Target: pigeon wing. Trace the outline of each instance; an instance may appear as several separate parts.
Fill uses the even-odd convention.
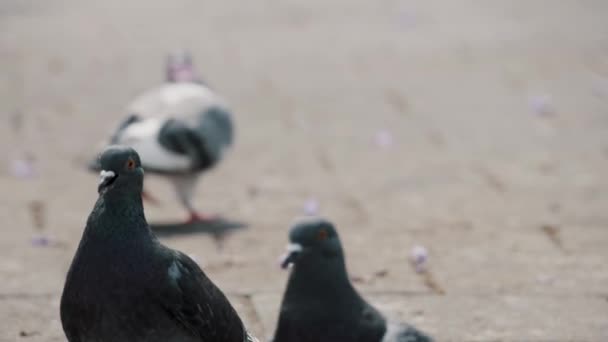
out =
[[[433,339],[409,325],[404,323],[394,322],[389,322],[387,325],[387,329],[385,335],[382,340],[382,342],[433,342]]]
[[[206,276],[194,261],[182,253],[175,251],[176,255],[168,269],[169,282],[166,288],[160,294],[159,301],[164,310],[175,323],[190,335],[203,341],[241,342],[246,341],[247,335],[242,322],[238,315],[225,296]]]
[[[179,120],[174,119],[170,119],[162,127],[158,135],[158,141],[162,147],[176,154],[185,156],[191,161],[190,165],[192,170],[196,170],[205,169],[211,166],[214,161],[208,151],[206,139],[194,129]]]

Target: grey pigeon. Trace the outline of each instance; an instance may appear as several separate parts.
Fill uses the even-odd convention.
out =
[[[60,313],[64,332],[70,342],[232,342],[255,341],[247,332],[241,320],[225,296],[188,256],[161,244],[150,230],[145,218],[141,195],[144,174],[139,156],[132,148],[112,146],[106,149],[100,157],[101,179],[98,187],[99,197],[89,217],[81,240],[67,275],[60,306]]]
[[[428,342],[433,340],[414,328],[404,323],[388,321],[382,314],[364,300],[350,282],[347,272],[342,247],[337,233],[332,223],[321,218],[310,218],[295,224],[289,234],[290,242],[287,253],[283,258],[281,264],[283,268],[293,265],[281,306],[278,323],[273,341],[280,342]]]
[[[198,79],[193,70],[191,59],[188,55],[173,54],[169,56],[167,64],[167,79],[165,83],[142,94],[129,104],[127,111],[128,115],[118,126],[107,141],[102,143],[102,147],[113,144],[130,146],[137,150],[141,157],[143,165],[147,172],[165,176],[174,186],[180,202],[188,211],[190,222],[215,219],[210,215],[206,215],[196,210],[192,203],[192,199],[196,183],[201,174],[217,165],[233,142],[234,127],[231,113],[224,100]],[[143,195],[146,200],[158,201],[144,190]]]

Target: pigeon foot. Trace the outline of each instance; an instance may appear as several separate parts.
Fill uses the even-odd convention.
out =
[[[207,223],[214,222],[218,220],[218,216],[217,215],[209,214],[205,214],[196,212],[192,212],[191,214],[190,212],[190,216],[186,222],[187,224],[200,223]]]

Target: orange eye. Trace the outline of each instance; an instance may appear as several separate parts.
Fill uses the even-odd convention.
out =
[[[328,234],[327,230],[323,229],[322,229],[318,231],[317,236],[317,240],[321,241],[327,239],[328,235]]]
[[[135,161],[133,159],[129,158],[126,164],[127,169],[129,170],[133,170],[135,167]]]

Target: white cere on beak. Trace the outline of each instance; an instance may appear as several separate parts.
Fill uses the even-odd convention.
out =
[[[103,183],[106,179],[115,177],[115,173],[113,171],[109,171],[103,170],[100,173],[100,179],[99,184]]]
[[[302,245],[297,243],[289,243],[287,246],[286,250],[287,250],[285,254],[280,258],[279,263],[280,267],[284,269],[286,269],[293,264],[295,255],[296,254],[302,251],[303,249]]]
[[[287,246],[287,253],[301,252],[303,248],[301,244],[295,243],[289,243]]]

